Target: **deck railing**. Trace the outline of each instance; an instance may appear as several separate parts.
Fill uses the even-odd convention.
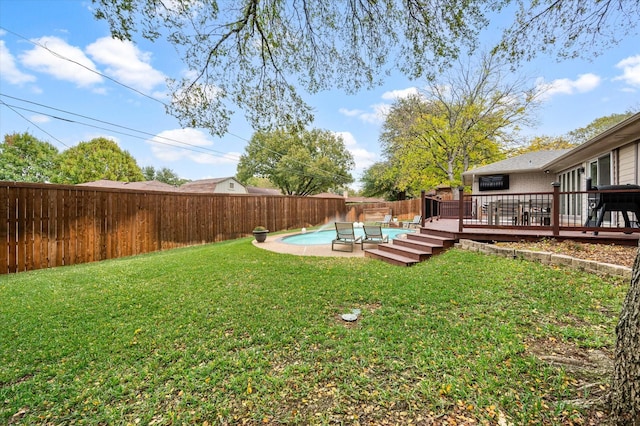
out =
[[[597,233],[601,231],[632,233],[640,233],[640,190],[636,188],[609,190],[573,191],[560,191],[559,185],[554,185],[553,192],[518,193],[482,195],[460,195],[458,214],[461,228],[507,228],[516,229],[551,230],[554,235],[558,235],[561,230],[592,232]]]

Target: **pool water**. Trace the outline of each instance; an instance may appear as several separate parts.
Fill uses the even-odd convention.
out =
[[[335,228],[330,230],[316,231],[309,231],[305,233],[297,234],[281,238],[282,243],[297,245],[313,245],[330,244],[336,236]],[[400,235],[414,232],[413,230],[407,229],[403,229],[383,228],[383,235],[388,235],[389,239],[395,239]],[[354,228],[356,237],[360,236],[364,236],[364,232],[362,228]]]

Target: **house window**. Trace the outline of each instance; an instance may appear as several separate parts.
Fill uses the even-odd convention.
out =
[[[560,186],[560,190],[562,194],[560,200],[560,206],[561,214],[582,217],[582,194],[576,192],[581,190],[581,181],[584,168],[578,167],[559,175]]]
[[[602,156],[597,159],[593,160],[589,163],[589,167],[590,175],[592,181],[592,185],[596,186],[603,185],[611,185],[611,158],[610,154],[605,154],[607,155]]]
[[[505,190],[509,189],[509,175],[494,175],[492,176],[483,176],[479,177],[479,191],[486,191]]]
[[[234,189],[234,184],[235,183],[231,182],[229,184],[229,189],[232,190]]]

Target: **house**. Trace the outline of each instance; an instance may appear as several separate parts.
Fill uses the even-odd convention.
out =
[[[129,189],[145,191],[154,191],[175,192],[179,190],[176,187],[162,182],[153,180],[151,181],[127,182],[115,181],[103,179],[95,181],[78,184],[77,186],[123,189]]]
[[[463,184],[472,185],[474,194],[485,191],[502,193],[509,192],[525,192],[548,191],[552,182],[560,182],[560,191],[585,191],[587,187],[586,180],[590,177],[594,186],[609,185],[640,184],[639,168],[640,164],[640,112],[632,116],[575,148],[567,150],[532,152],[468,171],[462,174]]]
[[[248,194],[247,188],[233,177],[224,177],[222,178],[202,179],[188,182],[180,186],[179,189],[181,192],[200,193],[231,194]]]
[[[640,185],[640,112],[632,116],[580,145],[569,150],[532,152],[467,171],[462,176],[464,184],[471,185],[474,199],[473,213],[478,220],[488,216],[489,224],[492,224],[492,215],[495,211],[491,205],[522,203],[525,194],[529,194],[526,198],[548,206],[551,202],[550,197],[539,193],[548,193],[552,191],[551,183],[558,183],[560,193],[565,194],[561,197],[558,212],[560,225],[568,223],[591,225],[598,198],[591,193],[584,197],[584,192],[591,188],[589,184],[600,189],[606,189],[612,185],[621,186],[631,185],[628,190],[637,192],[636,185]],[[619,226],[623,223],[628,228],[630,223],[625,210],[633,211],[639,216],[635,193],[630,199],[622,197],[617,202],[619,207],[606,210],[603,206],[601,213],[608,211],[618,211],[624,215],[624,223],[619,215],[598,216],[598,227],[604,218],[611,226]],[[517,214],[511,214],[514,224],[521,221]],[[636,224],[640,217],[636,217]]]

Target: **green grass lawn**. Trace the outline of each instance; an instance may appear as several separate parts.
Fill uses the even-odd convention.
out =
[[[313,258],[277,254],[253,247],[249,238],[117,260],[0,277],[0,423],[178,424],[277,423],[404,424],[423,421],[496,424],[502,418],[514,424],[561,424],[584,419],[587,412],[566,402],[583,396],[574,374],[543,362],[528,350],[532,342],[559,342],[577,348],[613,348],[616,319],[629,284],[582,273],[453,249],[413,268],[403,268],[364,258]],[[345,323],[339,316],[356,308],[363,310],[357,323]],[[604,389],[610,379],[604,374],[591,380]]]

